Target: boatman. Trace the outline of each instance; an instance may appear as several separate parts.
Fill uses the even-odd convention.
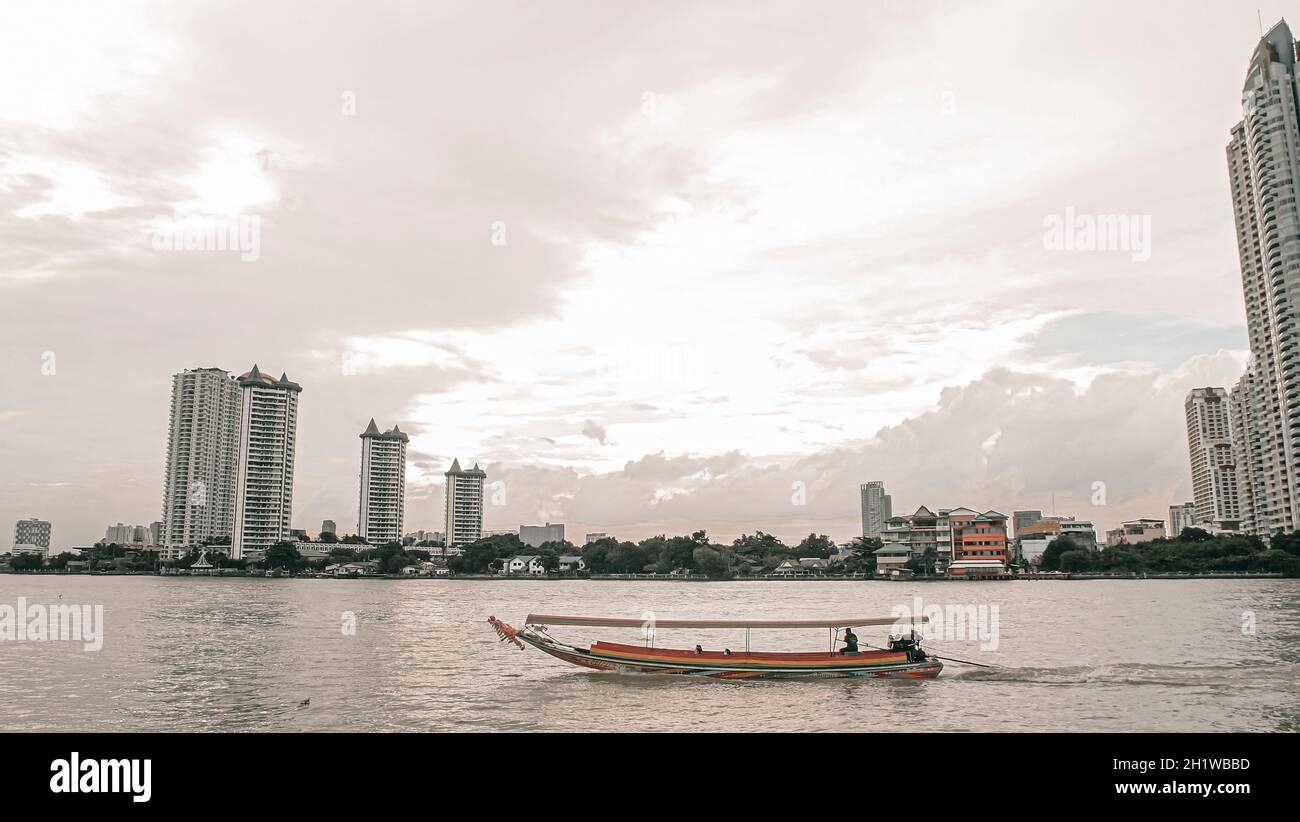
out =
[[[858,637],[852,632],[851,628],[846,628],[844,638],[845,647],[840,652],[845,655],[858,653]]]

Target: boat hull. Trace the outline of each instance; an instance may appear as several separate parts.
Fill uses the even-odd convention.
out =
[[[934,679],[944,667],[938,660],[908,661],[906,654],[886,652],[866,652],[855,655],[824,653],[733,653],[699,653],[678,650],[646,648],[597,642],[587,650],[561,643],[548,636],[522,631],[517,635],[520,640],[558,659],[588,669],[613,672],[698,677],[727,680],[837,678]]]

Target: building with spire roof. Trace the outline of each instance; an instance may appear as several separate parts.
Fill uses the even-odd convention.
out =
[[[444,474],[447,480],[445,498],[445,544],[447,554],[459,554],[461,546],[477,541],[482,537],[483,495],[486,474],[476,463],[471,470],[463,470],[460,466],[458,459],[454,459],[451,468]]]
[[[289,380],[283,373],[278,380],[262,373],[255,364],[252,369],[236,379],[241,395],[231,558],[243,558],[248,551],[262,553],[277,542],[290,540],[298,403],[301,386]]]
[[[365,431],[360,434],[362,442],[360,479],[358,535],[374,546],[401,541],[404,518],[404,499],[406,452],[409,437],[395,425],[389,431],[381,432],[372,417]]]

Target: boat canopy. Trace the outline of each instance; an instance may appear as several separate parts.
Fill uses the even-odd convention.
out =
[[[912,617],[847,617],[835,619],[803,620],[710,620],[617,618],[529,614],[525,621],[525,625],[572,626],[618,628],[639,628],[652,625],[654,629],[667,628],[696,629],[730,629],[739,628],[772,629],[839,628],[904,624],[925,624],[928,620],[923,614]]]

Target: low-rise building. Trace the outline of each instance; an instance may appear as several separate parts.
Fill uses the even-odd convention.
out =
[[[504,569],[510,575],[543,575],[547,572],[540,562],[541,557],[536,555],[519,555],[510,558],[506,563]]]
[[[317,560],[327,558],[331,550],[341,547],[338,543],[306,542],[294,542],[294,546],[300,555],[305,560]]]
[[[581,556],[573,555],[567,555],[558,557],[559,565],[559,571],[563,573],[568,573],[582,571],[586,568],[585,562]]]
[[[876,571],[877,575],[885,576],[896,570],[902,569],[911,558],[912,552],[907,545],[899,542],[885,542],[882,547],[873,551],[876,561]]]
[[[1091,521],[1079,520],[1073,517],[1058,517],[1052,516],[1022,526],[1016,542],[1016,559],[1038,565],[1048,546],[1059,536],[1068,536],[1082,547],[1094,551],[1097,546],[1095,527]]]
[[[829,565],[827,560],[815,557],[793,558],[787,559],[778,565],[772,574],[780,576],[821,576],[827,572]]]
[[[371,560],[328,565],[325,569],[325,573],[336,576],[365,575],[372,575],[378,573],[380,562]]]
[[[1106,531],[1106,547],[1113,547],[1126,544],[1138,544],[1154,540],[1167,538],[1163,520],[1145,518],[1122,522],[1119,528]]]
[[[955,561],[946,569],[946,573],[953,577],[1001,577],[1008,573],[1007,567],[1001,560],[990,558],[968,559]]]

